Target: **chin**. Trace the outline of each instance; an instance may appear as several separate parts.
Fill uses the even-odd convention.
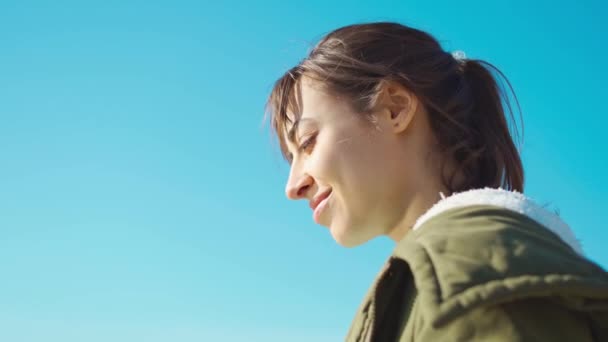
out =
[[[344,225],[340,225],[334,224],[329,227],[329,230],[332,236],[336,243],[343,247],[350,248],[355,247],[361,245],[370,240],[370,238],[365,238],[362,233],[356,234],[354,230]]]

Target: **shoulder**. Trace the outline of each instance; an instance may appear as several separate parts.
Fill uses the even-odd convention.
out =
[[[502,208],[484,205],[476,205],[449,210],[427,221],[418,229],[409,233],[396,247],[392,257],[404,260],[408,263],[414,278],[422,311],[436,325],[441,325],[469,311],[484,305],[505,303],[510,301],[549,295],[608,299],[608,277],[602,269],[582,256],[558,235],[527,216]]]

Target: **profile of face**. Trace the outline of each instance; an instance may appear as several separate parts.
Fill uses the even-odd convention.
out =
[[[286,138],[292,130],[294,140],[286,142],[289,153],[292,157],[290,173],[286,186],[286,196],[293,200],[308,200],[314,221],[319,224],[328,227],[334,239],[341,245],[349,247],[358,245],[380,235],[388,235],[396,240],[408,230],[423,205],[421,198],[423,189],[435,188],[438,177],[429,172],[428,154],[432,136],[423,110],[414,96],[401,87],[388,88],[370,119],[354,111],[346,98],[330,94],[321,87],[319,82],[305,76],[301,81],[301,112],[297,124],[287,127]]]

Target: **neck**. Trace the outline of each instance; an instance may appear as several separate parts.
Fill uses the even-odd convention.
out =
[[[403,189],[410,190],[402,202],[405,206],[398,209],[402,213],[396,216],[401,217],[387,235],[396,242],[400,241],[412,228],[420,216],[427,212],[432,206],[441,200],[440,192],[449,196],[449,192],[443,183],[444,175],[450,175],[455,169],[454,164],[450,159],[445,160],[439,144],[435,138],[428,120],[428,114],[423,110],[414,117],[410,134],[401,135],[404,150],[400,154],[411,157],[401,159],[405,163],[401,166],[404,173],[409,175],[402,185]],[[460,175],[456,174],[456,180],[460,180]]]
[[[447,190],[442,186],[436,185],[428,186],[422,188],[425,190],[415,193],[409,202],[403,216],[396,226],[387,234],[393,241],[398,242],[410,231],[420,216],[421,216],[426,212],[441,199],[440,193],[446,193]]]

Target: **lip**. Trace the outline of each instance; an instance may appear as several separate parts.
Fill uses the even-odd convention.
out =
[[[318,195],[311,200],[309,204],[311,209],[314,211],[315,211],[320,203],[330,195],[332,191],[330,190],[328,190]]]
[[[328,192],[323,194],[314,199],[318,201],[316,201],[312,202],[315,204],[313,211],[313,221],[317,223],[318,224],[322,224],[321,221],[321,216],[323,212],[328,205],[328,203],[331,198],[332,192],[330,191]]]

